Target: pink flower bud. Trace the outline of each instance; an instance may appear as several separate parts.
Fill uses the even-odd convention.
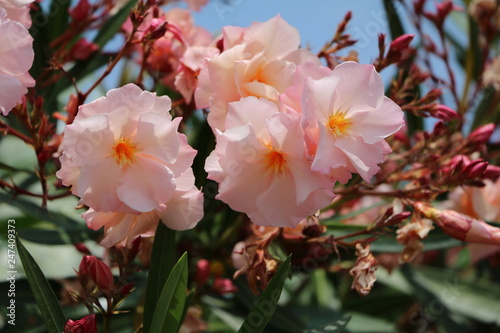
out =
[[[489,123],[478,128],[471,133],[470,134],[468,138],[471,141],[478,144],[485,144],[490,138],[493,133],[495,126],[493,123]]]
[[[234,293],[238,291],[237,287],[236,287],[231,279],[216,277],[214,281],[212,288],[218,293],[222,295],[230,293]]]
[[[414,36],[413,34],[405,34],[398,37],[391,42],[390,47],[390,51],[402,52],[403,51],[408,48],[409,44],[413,40]]]
[[[96,316],[95,314],[91,314],[93,315],[88,315],[79,320],[74,321],[69,319],[64,328],[64,333],[97,333]]]
[[[80,264],[79,273],[81,275],[88,275],[93,282],[103,291],[111,289],[114,283],[113,276],[109,267],[100,260],[94,256],[84,256]]]
[[[463,175],[471,179],[474,179],[482,176],[486,170],[489,163],[483,160],[475,160],[466,165],[466,166],[463,170]]]
[[[200,259],[197,263],[196,265],[195,282],[196,280],[199,285],[204,285],[207,281],[209,277],[211,272],[210,267],[210,263],[208,260],[204,259]]]
[[[500,229],[492,226],[483,221],[457,212],[452,210],[440,210],[427,206],[422,203],[416,203],[414,207],[423,215],[434,222],[447,234],[454,238],[471,243],[476,243],[496,245],[500,245]]]
[[[484,171],[483,176],[485,179],[496,180],[500,175],[500,167],[498,166],[492,165],[488,165],[485,172]]]
[[[449,121],[460,118],[460,115],[457,113],[452,109],[445,105],[439,104],[437,104],[433,109],[435,117],[443,120],[444,121]]]

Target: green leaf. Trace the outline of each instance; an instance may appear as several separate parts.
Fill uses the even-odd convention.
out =
[[[238,332],[245,333],[247,332],[258,333],[262,332],[273,315],[275,311],[286,279],[290,268],[291,254],[280,267],[269,283],[267,288],[262,294],[259,299],[246,318]]]
[[[305,333],[336,333],[343,332],[349,322],[351,318],[351,316],[347,316],[343,318],[338,320],[334,323],[327,325],[323,327],[305,331]]]
[[[423,251],[440,250],[450,248],[465,244],[461,241],[453,238],[445,234],[440,230],[434,230],[429,233],[429,235],[422,241],[424,245]],[[389,236],[382,236],[370,245],[373,252],[382,252],[399,253],[403,250],[403,246],[393,237]]]
[[[61,227],[66,227],[70,229],[77,225],[82,225],[82,223],[63,214],[56,212],[49,212],[36,204],[21,197],[14,197],[10,195],[0,192],[0,203],[8,204],[21,210],[27,214],[25,215],[31,216],[40,220],[45,221],[51,222]]]
[[[153,317],[150,331],[155,333],[159,332],[170,333],[177,332],[180,326],[184,311],[184,307],[186,299],[187,281],[188,270],[187,269],[187,253],[185,252],[174,267],[171,272],[163,288],[156,307]]]
[[[32,291],[34,297],[44,320],[49,333],[60,333],[65,325],[66,319],[57,298],[40,268],[26,249],[17,235],[16,237],[16,244],[19,256],[20,256],[24,270]]]
[[[152,319],[155,311],[159,296],[175,263],[175,231],[168,228],[165,224],[160,221],[157,228],[153,245],[147,283],[145,299],[144,320],[143,318],[144,331],[149,332]]]
[[[108,19],[105,23],[101,28],[96,36],[93,41],[93,43],[97,44],[101,49],[105,46],[107,42],[115,36],[121,27],[123,23],[129,15],[131,10],[136,4],[138,0],[129,0],[115,15]]]
[[[424,310],[428,310],[435,320],[444,328],[446,332],[464,332],[461,323],[455,320],[451,315],[450,311],[446,305],[446,303],[441,300],[438,294],[429,289],[427,285],[420,275],[416,274],[409,264],[406,264],[401,267],[401,270],[408,282],[412,287],[414,292],[414,296],[422,303]]]
[[[71,4],[71,0],[51,0],[50,11],[47,18],[51,21],[48,25],[50,33],[50,38],[53,42],[57,37],[61,36],[63,32],[67,29],[69,16],[68,14],[68,10]]]
[[[391,38],[394,39],[404,34],[404,29],[396,9],[396,7],[394,3],[396,1],[392,0],[383,0],[383,3],[386,14],[387,20],[389,23],[389,27]]]

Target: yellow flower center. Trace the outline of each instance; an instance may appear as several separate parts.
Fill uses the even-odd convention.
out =
[[[346,134],[348,130],[352,123],[348,120],[347,120],[342,112],[337,112],[337,113],[330,115],[329,120],[328,118],[327,126],[335,137],[341,136]]]
[[[275,173],[281,173],[285,171],[287,167],[286,162],[286,160],[283,153],[273,150],[271,150],[271,151],[265,154],[265,159],[266,167],[271,170]]]
[[[125,165],[131,163],[133,163],[134,159],[134,155],[137,150],[137,146],[133,145],[129,141],[121,138],[113,148],[113,155],[117,163],[121,165]]]

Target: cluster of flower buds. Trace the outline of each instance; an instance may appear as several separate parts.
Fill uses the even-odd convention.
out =
[[[377,71],[380,71],[385,68],[392,64],[396,64],[405,61],[412,52],[412,49],[408,47],[415,35],[409,34],[405,34],[400,36],[395,39],[390,43],[388,53],[384,56],[386,47],[385,42],[385,34],[379,34],[378,40],[379,50],[379,57],[375,64]]]
[[[451,210],[440,210],[429,206],[424,203],[418,202],[414,204],[415,210],[423,216],[431,220],[435,223],[447,234],[454,238],[471,243],[478,243],[485,244],[500,245],[500,229],[489,224],[479,219],[475,219],[467,215]]]
[[[470,158],[464,155],[457,155],[450,160],[449,164],[444,167],[441,171],[443,174],[447,175],[450,180],[456,179],[461,180],[461,183],[474,186],[483,186],[481,180],[487,179],[492,180],[496,180],[500,175],[500,167],[494,165],[490,165],[487,161],[480,159],[471,161]]]

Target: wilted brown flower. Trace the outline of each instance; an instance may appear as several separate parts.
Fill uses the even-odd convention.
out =
[[[356,254],[358,258],[353,268],[349,272],[354,278],[351,289],[355,289],[362,296],[366,296],[371,290],[376,280],[375,272],[378,267],[376,260],[370,251],[370,246],[363,247],[359,242],[356,246]]]
[[[417,219],[396,230],[398,242],[405,246],[404,250],[401,253],[400,258],[400,262],[409,262],[413,260],[421,251],[423,247],[421,240],[428,236],[429,231],[433,229],[432,221],[425,219]]]

